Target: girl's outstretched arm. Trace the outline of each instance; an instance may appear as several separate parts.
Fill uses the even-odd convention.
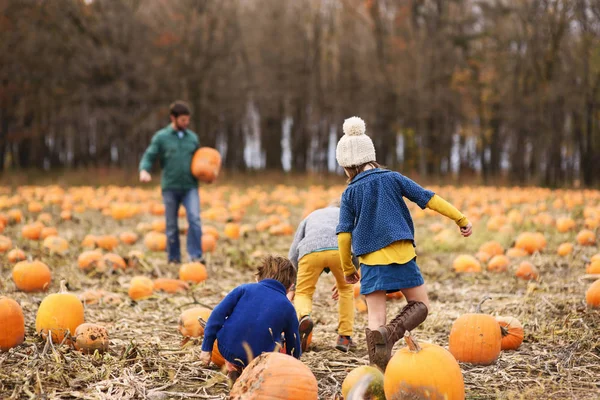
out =
[[[468,219],[457,209],[451,204],[439,196],[438,195],[434,195],[427,204],[427,208],[431,209],[455,221],[457,225],[461,228],[461,233],[465,236],[469,236],[471,233],[471,225]]]

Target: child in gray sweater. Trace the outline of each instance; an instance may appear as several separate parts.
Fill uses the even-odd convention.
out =
[[[332,272],[336,280],[337,290],[339,294],[338,317],[338,337],[335,348],[347,352],[353,344],[352,338],[354,319],[353,286],[345,282],[338,249],[336,230],[339,220],[339,201],[331,203],[328,207],[314,211],[305,218],[298,226],[288,257],[297,269],[297,280],[294,298],[294,302],[300,325],[301,348],[304,353],[314,325],[311,318],[312,306],[312,300],[319,277],[325,269]]]

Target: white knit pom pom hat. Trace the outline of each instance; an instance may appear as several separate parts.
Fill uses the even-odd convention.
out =
[[[345,167],[349,167],[358,166],[370,162],[376,161],[375,149],[371,138],[365,134],[366,128],[365,122],[360,117],[352,117],[345,120],[343,124],[343,130],[344,134],[338,142],[336,150],[336,158],[340,166]]]

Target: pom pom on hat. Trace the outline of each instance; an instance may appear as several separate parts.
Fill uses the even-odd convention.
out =
[[[343,129],[344,135],[340,139],[336,148],[336,158],[340,166],[345,167],[359,166],[368,162],[376,161],[374,145],[370,137],[365,134],[366,128],[365,122],[360,117],[352,117],[345,120],[343,124]]]
[[[343,131],[345,135],[352,136],[359,136],[365,134],[366,128],[365,122],[359,117],[355,117],[357,116],[346,119],[343,124]]]

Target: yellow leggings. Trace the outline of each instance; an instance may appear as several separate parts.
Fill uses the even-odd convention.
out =
[[[346,283],[338,250],[329,250],[318,252],[310,253],[302,257],[299,262],[294,304],[299,318],[312,313],[312,301],[318,279],[324,269],[328,267],[335,277],[339,295],[338,314],[338,334],[344,336],[352,336],[354,319],[353,286]]]

